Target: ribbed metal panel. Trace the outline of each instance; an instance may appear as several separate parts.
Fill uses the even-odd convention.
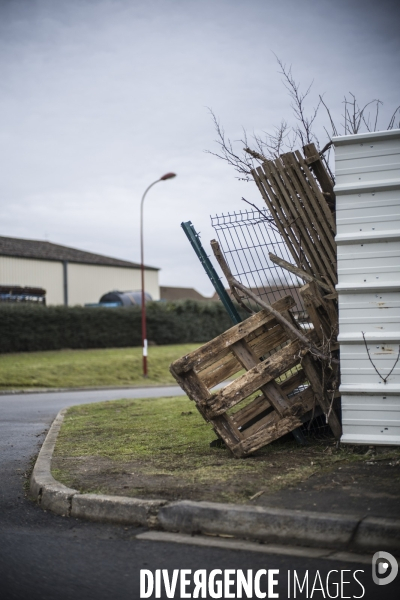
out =
[[[337,231],[338,261],[339,327],[343,432],[342,442],[358,444],[400,444],[400,360],[392,371],[399,353],[400,335],[400,129],[334,138],[336,169]]]

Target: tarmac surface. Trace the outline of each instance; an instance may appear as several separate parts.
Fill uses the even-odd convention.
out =
[[[336,576],[349,581],[340,597],[352,597],[398,599],[400,591],[399,577],[391,584],[377,588],[371,579],[371,556],[348,556],[323,558],[311,550],[286,547],[282,549],[228,539],[182,536],[178,539],[169,534],[148,531],[144,528],[88,522],[80,519],[66,518],[45,511],[24,496],[24,474],[28,471],[31,459],[36,455],[51,423],[60,409],[69,405],[126,397],[146,397],[178,394],[181,390],[169,387],[164,389],[148,388],[129,390],[107,390],[30,394],[0,395],[0,596],[2,600],[23,599],[98,600],[116,598],[123,600],[140,598],[139,581],[139,570],[174,569],[208,570],[223,569],[279,569],[278,584],[274,590],[282,598],[288,598],[288,574],[296,573],[303,578],[308,569],[310,581],[314,581],[317,571],[325,587],[333,584]],[[352,576],[356,570],[366,593]],[[323,598],[322,592],[315,591],[313,598]],[[308,596],[297,592],[297,598]],[[161,597],[167,598],[163,587]],[[325,580],[330,571],[329,585]],[[267,589],[263,577],[262,589]],[[183,597],[178,591],[173,597]]]

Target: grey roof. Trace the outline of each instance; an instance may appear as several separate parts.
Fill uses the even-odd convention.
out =
[[[66,261],[75,263],[132,268],[140,269],[140,264],[88,252],[60,245],[45,241],[12,238],[0,236],[0,255],[5,256],[46,260],[57,261]],[[158,268],[146,266],[146,270],[159,270]]]
[[[160,286],[160,296],[161,300],[171,301],[180,300],[184,300],[189,299],[202,301],[207,300],[211,300],[211,298],[205,297],[198,292],[193,288],[178,287],[166,286]]]

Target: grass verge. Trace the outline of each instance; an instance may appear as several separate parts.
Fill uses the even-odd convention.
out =
[[[169,371],[170,363],[185,354],[194,350],[200,344],[178,344],[180,345],[154,346],[149,347],[148,366],[148,378],[144,379],[142,375],[142,351],[141,347],[82,350],[69,350],[8,354],[0,355],[0,389],[70,388],[106,386],[114,387],[136,385],[166,384],[175,382]]]
[[[246,459],[235,460],[227,448],[210,448],[209,444],[216,437],[211,428],[201,417],[193,405],[186,397],[147,399],[145,400],[123,400],[73,407],[67,413],[56,446],[52,466],[54,477],[66,485],[84,492],[102,493],[146,498],[185,499],[248,503],[261,492],[271,493],[304,481],[315,474],[329,471],[345,464],[366,459],[364,454],[357,454],[350,448],[335,449],[334,441],[315,442],[306,447],[300,447],[290,439],[275,442]],[[400,452],[395,450],[387,455],[400,457]]]

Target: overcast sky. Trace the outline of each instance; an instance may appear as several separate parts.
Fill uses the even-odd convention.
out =
[[[399,67],[400,63],[399,1],[341,0],[145,0],[0,0],[1,208],[0,235],[48,241],[111,256],[139,262],[139,209],[141,196],[148,185],[168,171],[177,172],[177,178],[154,185],[147,196],[145,206],[145,263],[160,267],[160,284],[192,287],[209,296],[213,290],[179,225],[191,219],[207,249],[214,235],[209,216],[245,209],[241,196],[262,206],[263,202],[254,183],[241,182],[232,168],[204,151],[218,151],[214,129],[207,107],[212,108],[232,140],[239,138],[243,127],[250,132],[270,131],[284,118],[291,120],[290,103],[273,52],[281,57],[304,87],[314,80],[309,106],[311,110],[321,92],[339,122],[343,96],[353,91],[362,103],[378,97],[384,102],[379,127],[385,129],[391,113],[400,103]],[[322,120],[316,126],[323,135]]]

